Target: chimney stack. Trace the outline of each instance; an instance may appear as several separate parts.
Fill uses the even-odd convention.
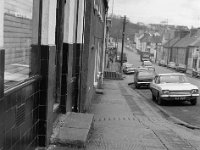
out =
[[[175,38],[180,37],[178,38],[183,38],[184,37],[190,33],[188,30],[176,30],[175,33]]]
[[[197,32],[199,30],[196,28],[192,28],[190,31],[190,37],[194,36]]]

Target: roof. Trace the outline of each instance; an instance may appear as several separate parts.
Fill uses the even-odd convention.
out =
[[[200,36],[199,38],[194,41],[194,42],[189,45],[189,46],[193,46],[198,47],[200,46]]]
[[[180,39],[179,37],[175,38],[174,38],[170,40],[163,45],[163,47],[167,47],[166,48],[174,46]]]
[[[177,48],[182,47],[183,48],[184,47],[193,46],[198,43],[200,36],[200,30],[199,30],[196,32],[197,33],[192,36],[189,35],[191,34],[189,34],[183,38],[178,41],[174,46],[175,47],[179,47]]]
[[[144,34],[144,36],[140,39],[142,43],[143,42],[150,42],[150,34]]]
[[[162,37],[160,36],[152,36],[150,40],[152,41],[150,42],[157,43],[162,43]]]

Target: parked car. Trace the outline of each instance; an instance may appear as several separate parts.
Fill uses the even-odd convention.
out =
[[[186,65],[184,64],[179,64],[176,66],[176,70],[180,72],[184,72],[185,74],[186,70]]]
[[[135,72],[136,68],[134,68],[134,65],[129,63],[123,63],[123,72],[126,74],[131,74]]]
[[[153,66],[143,67],[145,66],[140,66],[135,70],[142,71],[140,70],[145,70],[154,71],[155,73],[155,68]]]
[[[195,69],[193,69],[192,74],[193,77],[195,77],[199,78],[200,76],[200,71],[199,71]]]
[[[148,52],[140,52],[140,59],[141,61],[150,60],[150,53]]]
[[[176,65],[175,62],[169,62],[167,66],[167,67],[172,69],[176,69]]]
[[[165,60],[160,60],[158,64],[159,66],[163,66],[166,67],[167,66],[167,62],[166,64]]]
[[[146,69],[138,69],[135,74],[134,77],[134,83],[136,88],[140,88],[141,86],[145,86],[149,87],[150,84],[155,76],[156,75],[154,71],[150,71]]]
[[[150,61],[143,61],[142,63],[142,67],[148,68],[148,70],[156,71],[155,70],[155,68]]]
[[[125,67],[123,71],[125,74],[131,74],[135,73],[136,68],[133,67],[135,66],[127,66],[129,67]]]
[[[190,83],[189,82],[185,74],[179,73],[168,73],[166,74],[160,74],[156,75],[154,79],[150,85],[150,89],[152,93],[152,99],[158,101],[156,102],[160,105],[162,105],[164,101],[190,101],[192,105],[196,105],[197,101],[197,97],[199,97],[199,91],[198,87]]]
[[[129,66],[133,65],[127,62],[124,62],[122,66],[124,68],[128,66]]]
[[[132,66],[134,65],[127,62],[124,62],[122,66],[123,72],[125,68],[128,67]]]
[[[146,67],[147,66],[152,66],[152,63],[149,61],[147,60],[142,62],[142,66]]]

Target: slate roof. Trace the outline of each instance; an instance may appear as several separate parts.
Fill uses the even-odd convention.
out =
[[[172,47],[181,39],[178,37],[176,38],[174,38],[170,40],[163,45],[163,47],[170,48],[168,47]]]
[[[200,37],[200,30],[199,30],[192,36],[189,35],[191,34],[186,35],[186,36],[178,41],[173,47],[182,48],[188,47],[189,46],[193,46],[198,43],[199,40],[198,40]]]
[[[150,42],[150,34],[144,34],[144,36],[140,39],[142,43],[143,42]]]
[[[196,40],[189,45],[189,46],[193,46],[198,47],[200,46],[200,37],[198,37],[197,40]]]
[[[150,39],[151,42],[154,43],[162,43],[162,37],[160,36],[152,36]]]

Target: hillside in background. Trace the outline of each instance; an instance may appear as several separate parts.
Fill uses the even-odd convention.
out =
[[[115,38],[116,40],[116,38],[121,39],[122,37],[123,22],[123,18],[122,16],[118,16],[114,15],[110,17],[112,21],[111,33],[111,37]],[[128,39],[133,40],[134,36],[134,34],[139,32],[139,30],[145,30],[147,27],[143,25],[135,24],[129,21],[127,17],[126,29],[125,32],[126,38],[130,38]]]

